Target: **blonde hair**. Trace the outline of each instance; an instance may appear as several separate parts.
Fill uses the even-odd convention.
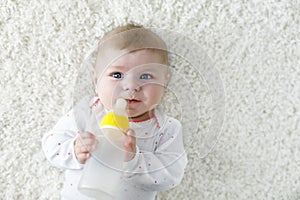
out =
[[[168,59],[167,46],[163,40],[159,36],[149,29],[147,29],[140,25],[136,25],[131,23],[123,26],[120,26],[106,33],[101,39],[98,46],[98,57],[101,57],[101,53],[104,53],[106,48],[111,48],[121,50],[125,49],[129,51],[127,52],[132,52],[144,49],[159,53],[162,57],[164,64],[168,64]]]

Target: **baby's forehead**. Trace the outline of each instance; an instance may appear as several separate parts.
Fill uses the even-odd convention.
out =
[[[116,59],[112,59],[112,63],[130,63],[128,62],[135,63],[145,64],[150,63],[158,63],[165,64],[163,56],[159,51],[150,49],[140,49],[142,50],[138,50],[131,52],[125,53],[121,55],[117,58]]]
[[[106,69],[109,67],[134,67],[139,66],[141,67],[150,69],[152,67],[158,67],[167,66],[167,62],[165,58],[162,54],[160,50],[150,49],[143,49],[137,50],[130,52],[129,50],[125,49],[121,50],[113,49],[108,49],[105,53],[99,54],[98,54],[95,66],[97,69],[95,70],[101,70]]]

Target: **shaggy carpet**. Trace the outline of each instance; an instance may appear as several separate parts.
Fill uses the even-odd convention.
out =
[[[170,68],[173,75],[162,105],[166,112],[180,119],[185,127],[184,139],[189,161],[182,183],[174,189],[159,193],[156,200],[183,199],[229,200],[252,199],[300,199],[300,11],[300,2],[296,0],[241,1],[235,0],[216,1],[204,0],[147,0],[143,1],[133,0],[122,1],[112,0],[68,0],[64,1],[52,0],[1,0],[0,5],[0,180],[0,199],[59,199],[59,194],[64,178],[62,170],[50,166],[41,149],[41,139],[46,132],[50,130],[59,118],[70,109],[80,96],[81,87],[85,87],[84,74],[86,57],[103,33],[115,27],[132,21],[154,29],[161,33],[173,49],[170,55]]]

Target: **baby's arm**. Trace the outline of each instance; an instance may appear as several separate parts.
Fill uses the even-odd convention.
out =
[[[53,129],[44,136],[42,140],[42,147],[47,159],[55,166],[62,168],[73,169],[81,169],[83,166],[76,158],[74,147],[75,142],[79,136],[79,131],[73,114],[73,110],[72,110],[60,119]]]
[[[187,164],[187,159],[186,154],[184,150],[182,136],[182,129],[180,123],[176,120],[171,120],[164,130],[161,134],[160,140],[157,144],[157,149],[153,152],[138,152],[134,158],[134,159],[125,164],[125,170],[129,173],[126,173],[126,180],[128,180],[128,184],[132,184],[136,186],[146,190],[157,191],[166,190],[174,187],[179,184],[183,177],[184,171]]]

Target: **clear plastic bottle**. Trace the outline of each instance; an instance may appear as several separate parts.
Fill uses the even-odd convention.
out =
[[[84,168],[83,174],[79,183],[78,188],[80,192],[88,196],[106,200],[113,199],[119,186],[120,181],[122,174],[122,166],[124,159],[125,155],[125,151],[123,145],[126,138],[123,132],[129,128],[129,122],[128,117],[126,111],[127,104],[126,100],[122,99],[118,99],[115,106],[112,111],[108,112],[104,117],[100,125],[100,128],[104,136],[99,137],[99,144],[96,149],[96,150],[92,152],[92,157],[89,159],[87,161]]]

